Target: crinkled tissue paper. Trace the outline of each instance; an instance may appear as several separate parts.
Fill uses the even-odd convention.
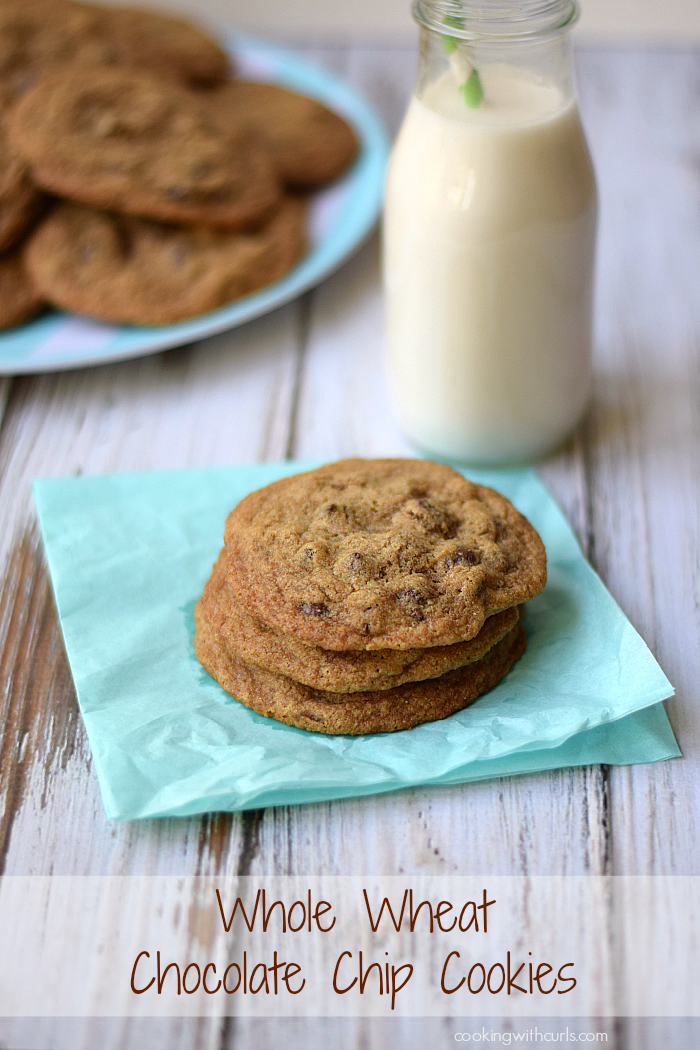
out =
[[[284,463],[35,481],[35,497],[65,644],[108,816],[127,819],[227,811],[367,795],[418,785],[462,783],[569,766],[652,762],[680,755],[661,701],[674,692],[661,668],[583,556],[567,522],[533,471],[467,471],[469,478],[502,491],[540,532],[548,554],[548,582],[543,592],[526,606],[527,651],[503,681],[471,706],[447,719],[400,732],[362,737],[328,736],[296,729],[257,715],[226,694],[195,660],[193,610],[221,546],[225,517],[248,491],[317,464]]]

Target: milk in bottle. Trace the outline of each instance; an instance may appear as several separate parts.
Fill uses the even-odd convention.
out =
[[[515,462],[542,454],[559,444],[581,416],[589,396],[593,262],[596,224],[596,191],[592,167],[575,100],[569,62],[568,29],[577,9],[567,0],[534,3],[525,0],[480,0],[478,12],[500,10],[502,18],[529,7],[557,9],[560,24],[543,31],[541,23],[507,34],[500,23],[498,40],[462,37],[470,28],[469,3],[423,3],[414,8],[421,21],[426,14],[440,21],[423,31],[422,59],[417,88],[395,145],[388,175],[384,227],[384,280],[386,307],[388,376],[400,422],[408,438],[424,451],[443,457],[482,463]],[[463,11],[461,22],[443,9]]]

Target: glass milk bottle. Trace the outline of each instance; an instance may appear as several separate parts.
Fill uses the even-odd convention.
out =
[[[579,16],[575,0],[416,0],[413,10],[420,27],[420,55],[416,87],[393,151],[388,175],[384,227],[384,283],[386,307],[388,379],[400,423],[411,443],[437,457],[484,464],[504,464],[533,458],[558,446],[580,418],[589,397],[593,268],[597,209],[594,173],[576,105],[569,30]]]

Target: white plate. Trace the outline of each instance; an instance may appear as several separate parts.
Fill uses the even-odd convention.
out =
[[[354,127],[360,139],[360,150],[354,165],[339,181],[314,196],[310,214],[310,252],[294,269],[276,283],[220,309],[181,323],[156,327],[114,326],[71,314],[53,311],[19,327],[0,333],[0,374],[32,373],[81,367],[145,355],[170,347],[190,343],[238,325],[280,306],[321,281],[357,248],[374,224],[381,208],[388,144],[385,130],[372,108],[348,85],[326,71],[277,46],[235,34],[228,40],[239,74],[247,78],[271,81],[316,98],[345,117]]]

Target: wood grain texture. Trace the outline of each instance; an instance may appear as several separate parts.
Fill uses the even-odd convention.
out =
[[[12,377],[0,377],[0,424],[1,424],[11,387],[12,383]]]
[[[604,56],[586,55],[592,96],[589,130],[599,169],[603,215],[598,288],[597,387],[588,433],[588,485],[595,545],[593,560],[617,600],[657,656],[677,691],[667,706],[685,755],[685,761],[616,769],[612,774],[614,871],[622,873],[699,874],[700,718],[697,705],[700,658],[698,611],[700,604],[700,373],[698,350],[700,307],[696,278],[700,264],[700,242],[697,235],[700,159],[696,117],[700,98],[700,60],[697,54],[629,55],[612,64]],[[640,99],[644,79],[659,87]]]
[[[0,380],[0,562],[4,574],[0,618],[0,870],[14,874],[240,873],[684,874],[699,873],[700,752],[700,384],[697,214],[700,201],[700,143],[697,124],[700,60],[696,54],[580,53],[582,109],[600,181],[602,217],[598,281],[595,397],[588,417],[564,449],[541,466],[541,474],[574,526],[584,551],[660,661],[678,691],[668,708],[686,757],[681,761],[641,767],[568,770],[452,788],[418,789],[373,798],[181,820],[112,824],[105,819],[53,608],[30,496],[32,477],[281,459],[412,454],[395,426],[382,371],[383,325],[376,235],[336,274],[297,302],[231,333],[147,359],[69,373]],[[389,1048],[452,1045],[453,1026],[387,1025],[364,1021],[285,1027],[279,1022],[206,1021],[138,1022],[0,1022],[0,1045],[41,1047],[174,1048],[199,1046],[233,1050],[323,1046]],[[416,56],[401,50],[317,49],[309,54],[352,81],[377,107],[395,131],[411,88]],[[607,1045],[613,1050],[686,1050],[692,1030],[667,1021],[619,1020]],[[622,945],[617,964],[629,966]]]

